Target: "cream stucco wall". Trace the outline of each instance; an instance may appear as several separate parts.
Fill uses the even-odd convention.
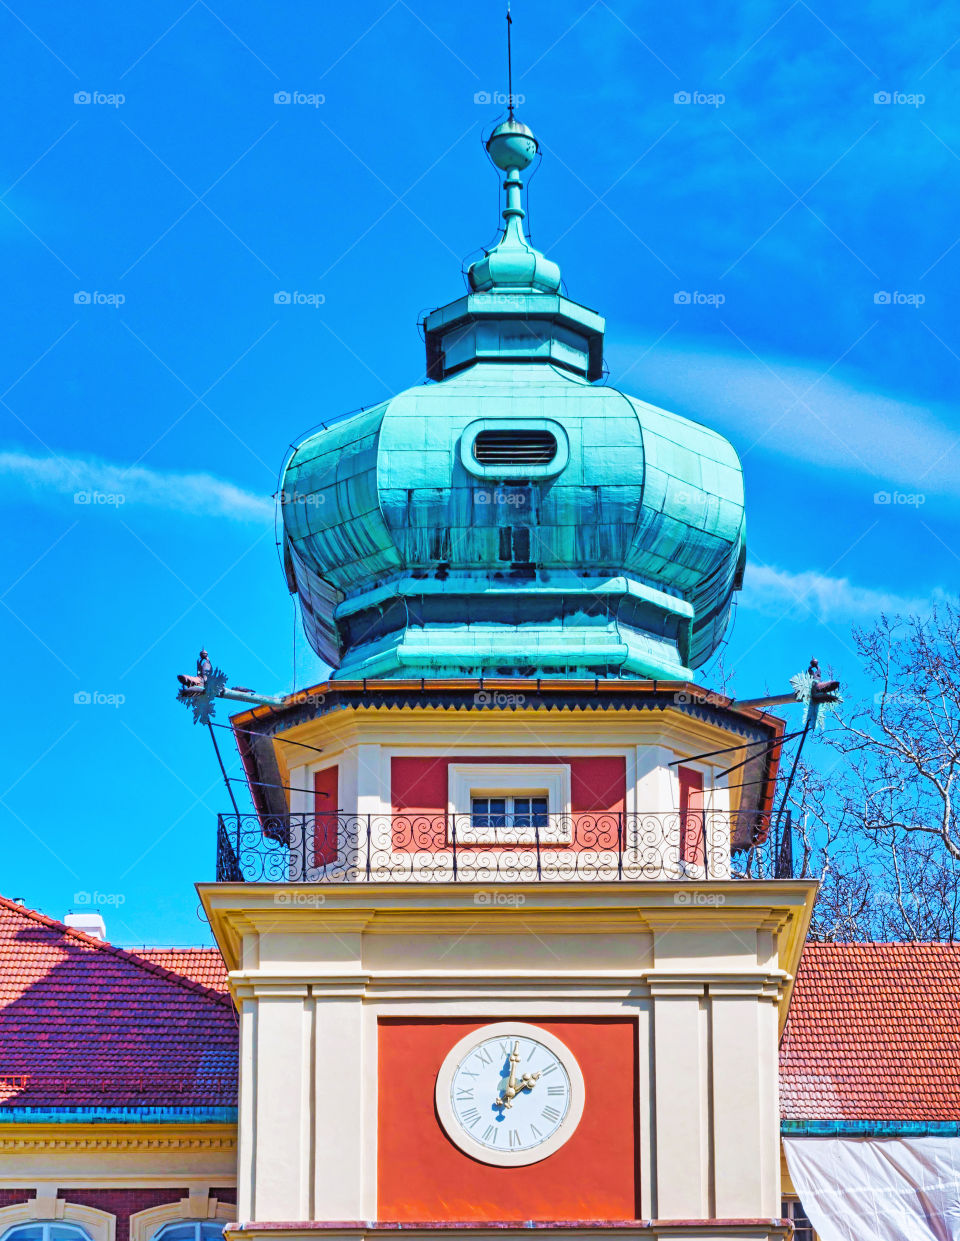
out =
[[[769,1224],[743,1235],[775,1236],[780,1203],[777,1073],[777,1038],[812,904],[814,885],[804,881],[519,884],[493,889],[470,884],[200,885],[198,890],[230,970],[231,988],[241,1013],[241,1082],[237,1218],[250,1221],[374,1220],[377,1208],[377,1020],[382,1016],[556,1017],[630,1015],[638,1022],[641,1214],[660,1221],[766,1219]]]

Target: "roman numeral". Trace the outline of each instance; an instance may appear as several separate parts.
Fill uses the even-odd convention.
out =
[[[542,1135],[541,1131],[535,1126],[537,1125],[531,1123],[530,1127],[531,1133],[534,1139],[539,1139]]]
[[[565,1092],[563,1085],[552,1085],[547,1087],[546,1093],[551,1096],[562,1096]]]
[[[457,1088],[456,1095],[456,1100],[461,1102],[466,1101],[470,1101],[474,1098],[473,1087],[469,1088]]]
[[[480,1119],[480,1113],[475,1107],[471,1107],[463,1112],[461,1118],[472,1129]]]
[[[555,1061],[547,1067],[541,1071],[541,1076],[545,1076],[555,1071],[557,1067],[557,1062]]]
[[[463,1076],[472,1078],[476,1078],[480,1075],[476,1072],[472,1072],[463,1068],[461,1071]]]
[[[511,1148],[520,1145],[520,1140],[518,1131],[514,1129],[509,1130],[509,1144]]]
[[[490,1053],[485,1047],[482,1046],[478,1048],[476,1053],[478,1058],[482,1064],[487,1065],[492,1064],[492,1057]]]
[[[561,1113],[554,1107],[547,1105],[543,1109],[541,1114],[543,1118],[552,1123],[556,1122],[560,1117]]]
[[[498,1129],[493,1125],[489,1125],[483,1135],[483,1141],[495,1145],[498,1137]]]
[[[512,1051],[512,1044],[508,1041],[501,1041],[499,1045],[501,1054],[505,1057],[509,1057]]]

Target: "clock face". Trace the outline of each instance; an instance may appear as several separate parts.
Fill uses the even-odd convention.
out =
[[[522,1022],[505,1022],[478,1029],[459,1041],[449,1052],[438,1075],[436,1090],[437,1111],[448,1136],[466,1153],[483,1162],[505,1166],[518,1166],[538,1162],[555,1152],[571,1136],[580,1120],[584,1101],[583,1077],[572,1053],[559,1039],[538,1027]]]

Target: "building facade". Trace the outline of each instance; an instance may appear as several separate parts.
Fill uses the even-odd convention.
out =
[[[122,950],[0,896],[0,1235],[8,1241],[213,1241],[236,1216],[236,1020],[218,953],[153,951],[140,954]]]
[[[218,948],[126,952],[0,897],[0,1041],[5,1059],[0,1107],[0,1237],[10,1241],[216,1241],[225,1226],[247,1230],[250,1217],[235,1206],[244,1120],[238,1112],[238,1032],[227,971]],[[954,944],[806,944],[779,1047],[780,1218],[794,1224],[798,1241],[813,1241],[813,1219],[822,1238],[948,1236],[960,1197],[949,1163],[960,1136],[960,949]],[[462,1229],[484,1232],[478,1182],[437,1139],[422,1099],[437,1094],[431,1073],[463,1038],[471,1039],[489,1022],[450,1014],[450,995],[474,997],[475,972],[452,970],[431,985],[421,1020],[394,1005],[371,1040],[384,1083],[367,1084],[383,1097],[383,1177],[378,1162],[365,1165],[400,1219],[379,1210],[368,1220],[308,1220],[314,1233],[409,1230],[425,1224],[408,1215],[415,1207],[432,1216],[463,1212]],[[577,1130],[583,1144],[563,1170],[574,1186],[587,1178],[593,1204],[621,1210],[656,1159],[648,1141],[615,1142],[630,1112],[622,1088],[646,1098],[639,1039],[630,1049],[621,1005],[611,1018],[613,989],[580,979],[581,1005],[597,1017],[546,1016],[540,964],[521,983],[524,1025],[537,1025],[577,1056],[586,1092],[600,1067],[627,1062],[624,1081],[612,1076],[586,1095]],[[656,1227],[643,1218],[585,1222],[579,1205],[572,1220],[529,1219],[524,1230],[650,1235]],[[569,1186],[547,1179],[526,1184],[523,1201],[530,1214],[573,1197]],[[319,1201],[336,1176],[337,1143],[323,1141]],[[654,1001],[636,1000],[637,1034],[657,1028]],[[315,986],[314,1017],[314,1030],[324,1030],[326,999]],[[493,1015],[508,1013],[501,982]],[[594,1126],[587,1109],[597,1104],[606,1126]],[[495,1183],[501,1215],[512,1202]],[[877,1165],[896,1170],[896,1177],[877,1178]],[[451,1224],[433,1219],[432,1232],[448,1231]],[[307,1106],[318,1110],[331,1103],[327,1095]],[[305,1221],[272,1221],[299,1231]],[[678,1158],[680,1174],[691,1169],[690,1158]],[[381,1120],[364,1114],[376,1134]],[[480,1163],[494,1179],[498,1165]],[[538,1164],[505,1170],[533,1172]]]

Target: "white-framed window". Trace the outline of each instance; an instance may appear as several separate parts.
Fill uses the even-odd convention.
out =
[[[450,763],[448,779],[448,809],[450,842],[455,834],[458,844],[522,845],[570,843],[572,827],[570,816],[570,764],[464,764]]]
[[[471,807],[471,825],[473,829],[494,828],[506,828],[533,829],[546,828],[549,822],[548,799],[547,794],[535,794],[473,797]]]
[[[2,1235],[2,1241],[90,1241],[89,1235],[81,1226],[64,1221],[36,1221],[32,1222],[16,1224],[7,1229]]]
[[[222,1241],[224,1221],[206,1220],[184,1220],[167,1224],[163,1226],[153,1234],[153,1241]]]

